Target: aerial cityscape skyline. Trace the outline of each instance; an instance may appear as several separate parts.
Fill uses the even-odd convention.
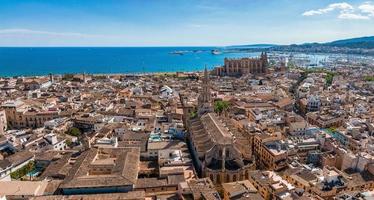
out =
[[[0,0],[0,200],[374,200],[374,1],[355,0],[90,0]]]
[[[0,46],[219,46],[253,44],[295,44],[313,42],[326,42],[341,39],[364,36],[371,36],[374,32],[374,2],[362,0],[340,1],[311,0],[297,1],[283,0],[277,1],[273,0],[264,2],[258,0],[248,1],[242,0],[228,1],[224,0],[214,1],[118,1],[77,1],[71,0],[59,1],[22,0],[18,1],[0,0],[0,15],[1,19],[0,32]]]

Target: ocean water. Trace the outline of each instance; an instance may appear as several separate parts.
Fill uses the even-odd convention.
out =
[[[2,47],[0,50],[0,76],[14,76],[23,75],[27,76],[36,75],[46,75],[50,73],[56,74],[73,73],[86,73],[90,74],[113,73],[144,73],[161,72],[194,71],[201,70],[206,66],[211,69],[216,66],[223,64],[225,57],[231,58],[250,57],[259,56],[260,52],[253,52],[249,53],[243,52],[228,52],[217,55],[214,55],[210,52],[216,47],[117,47],[45,47],[41,48],[21,47],[14,48],[12,47]],[[183,55],[173,54],[176,51],[183,52]]]

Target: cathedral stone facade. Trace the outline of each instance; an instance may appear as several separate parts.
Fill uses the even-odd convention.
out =
[[[213,111],[208,74],[206,70],[205,70],[202,90],[199,96],[198,104],[198,117],[190,121],[189,126],[189,140],[195,161],[197,170],[202,177],[207,177],[217,184],[247,179],[250,171],[255,169],[255,165],[252,153],[252,149],[250,139],[250,135],[234,126],[230,119],[216,115]]]
[[[268,59],[266,51],[265,53],[261,53],[261,56],[258,58],[251,58],[231,59],[225,58],[224,62],[224,66],[214,68],[213,74],[219,76],[240,76],[248,74],[254,74],[252,75],[262,74],[266,73],[268,65]]]

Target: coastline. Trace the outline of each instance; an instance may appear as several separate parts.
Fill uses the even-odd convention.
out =
[[[62,48],[58,47],[44,48],[20,48],[0,48],[0,77],[28,76],[38,76],[51,74],[77,74],[81,73],[94,74],[140,74],[182,72],[190,72],[202,70],[205,66],[209,68],[222,65],[225,57],[246,57],[257,56],[259,53],[230,53],[218,55],[211,54],[212,47],[158,47],[144,48],[136,47],[132,48],[128,47],[124,48],[117,47],[111,48],[86,48],[82,47],[78,48]],[[183,55],[177,55],[170,52],[183,51]]]
[[[50,74],[56,75],[73,74],[110,75],[141,75],[173,73],[181,72],[190,73],[201,71],[206,67],[212,69],[217,66],[223,66],[225,58],[258,57],[261,52],[243,51],[233,52],[221,49],[222,53],[216,55],[211,53],[212,47],[104,47],[22,47],[10,48],[0,47],[0,77],[27,77],[46,76]],[[271,59],[289,58],[294,57],[302,57],[312,63],[317,64],[321,61],[325,61],[329,57],[348,57],[352,58],[361,56],[355,55],[330,54],[316,53],[282,52],[271,51],[269,54]],[[177,55],[170,52],[180,51],[185,52],[181,55]]]
[[[202,73],[204,69],[203,67],[201,70],[191,71],[179,71],[161,72],[157,72],[137,73],[77,73],[71,73],[51,74],[31,75],[7,76],[4,76],[0,75],[0,79],[3,78],[3,79],[9,78],[20,77],[29,78],[36,77],[34,78],[42,77],[46,77],[50,75],[62,77],[66,75],[82,75],[84,74],[88,76],[132,76],[136,77],[147,76],[151,76],[170,75],[176,75],[179,73],[187,74]]]

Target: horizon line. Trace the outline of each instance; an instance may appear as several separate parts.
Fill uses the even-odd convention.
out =
[[[321,44],[333,42],[343,40],[355,39],[360,38],[374,37],[374,35],[365,35],[363,36],[349,37],[338,39],[326,41],[311,42],[287,43],[288,44],[282,43],[273,43],[261,42],[257,43],[241,44],[218,45],[127,45],[117,45],[119,46],[113,45],[60,45],[62,46],[56,45],[44,45],[38,46],[22,45],[6,46],[0,45],[0,48],[154,48],[187,47],[217,47],[222,48],[226,47],[245,46],[267,45],[278,46],[296,45],[309,44],[315,44],[313,43]]]
[[[287,44],[265,44],[262,43],[258,44],[252,44],[232,45],[180,45],[182,46],[174,45],[167,45],[163,46],[163,45],[156,46],[151,45],[149,46],[140,46],[142,45],[136,46],[108,46],[105,45],[101,46],[73,46],[75,45],[63,46],[65,45],[60,46],[56,45],[57,46],[27,46],[29,45],[21,46],[0,46],[0,48],[161,48],[180,47],[204,47],[223,48],[227,47],[244,46],[248,46],[265,45],[274,46],[289,45]]]

